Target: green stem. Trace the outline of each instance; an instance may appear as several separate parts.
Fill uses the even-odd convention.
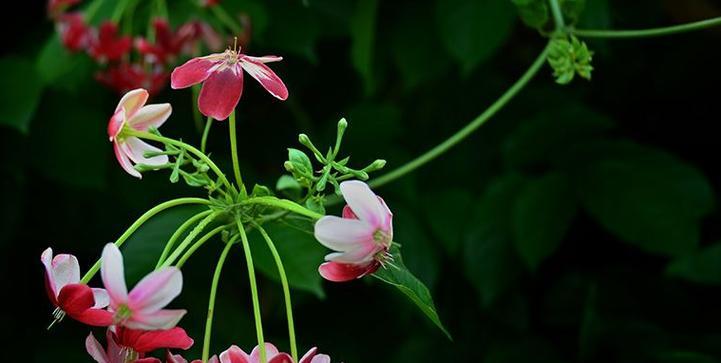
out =
[[[221,212],[213,212],[206,217],[198,223],[194,229],[188,234],[180,244],[166,260],[162,263],[160,267],[166,267],[172,265],[175,261],[180,255],[197,236],[201,232],[203,231],[205,227],[217,217]]]
[[[233,167],[235,178],[241,194],[245,194],[245,187],[243,183],[240,171],[237,149],[236,129],[236,125],[235,110],[232,111],[229,117],[229,129],[232,159]]]
[[[201,247],[206,242],[219,233],[228,228],[227,224],[222,226],[219,226],[204,235],[189,248],[178,261],[175,265],[177,268],[181,268],[186,262],[194,253],[197,249]]]
[[[156,0],[158,14],[162,17],[166,19],[168,19],[168,9],[165,0]]]
[[[180,198],[167,201],[156,206],[146,212],[139,218],[115,241],[115,245],[119,247],[141,226],[152,217],[165,210],[176,206],[188,204],[194,204],[209,205],[211,201],[200,198],[189,198]],[[80,282],[87,284],[98,271],[100,268],[101,261],[99,259],[82,278]]]
[[[213,122],[213,118],[209,116],[208,118],[207,116],[206,124],[203,133],[201,141],[201,152],[205,153],[206,151],[207,139]]]
[[[156,264],[155,269],[159,268],[165,260],[169,254],[172,248],[183,233],[192,225],[213,212],[211,210],[207,210],[199,213],[193,216],[187,220],[175,231],[166,244]]]
[[[183,148],[195,155],[201,160],[205,162],[218,176],[225,185],[231,190],[231,185],[224,174],[212,160],[201,151],[194,147],[181,141],[161,136],[147,132],[127,128],[122,131],[127,136],[134,136],[143,139],[151,140],[173,145],[177,147]]]
[[[111,18],[114,23],[117,24],[119,23],[126,8],[127,7],[130,0],[119,0],[117,3],[115,8],[112,14]]]
[[[266,351],[264,341],[262,323],[259,300],[256,280],[252,256],[248,240],[240,215],[236,215],[236,221],[245,255],[247,264],[253,307],[256,329],[258,346],[260,350],[260,357],[261,355],[260,363],[266,363]]]
[[[322,218],[324,215],[318,213],[310,210],[292,201],[285,199],[281,199],[274,197],[253,197],[240,202],[239,205],[257,204],[275,207],[287,210],[298,214],[303,215],[316,220]]]
[[[630,38],[649,37],[662,36],[693,31],[721,25],[721,17],[718,17],[710,19],[667,27],[633,30],[594,30],[572,29],[571,33],[580,37],[599,38]]]
[[[551,9],[556,27],[556,32],[561,32],[565,31],[566,27],[560,5],[558,0],[549,0]]]
[[[379,187],[397,179],[411,172],[436,158],[463,140],[484,124],[508,103],[517,94],[521,91],[538,72],[544,64],[549,51],[549,46],[547,45],[527,71],[505,93],[480,115],[460,130],[444,141],[430,150],[398,168],[380,177],[375,179],[369,183],[371,187]]]
[[[213,278],[209,297],[208,308],[202,352],[202,362],[207,363],[209,358],[210,345],[212,326],[216,293],[222,269],[229,251],[233,244],[229,241],[226,245],[221,254],[217,263]]]
[[[265,230],[258,224],[255,225],[265,240],[272,254],[276,264],[281,281],[282,286],[285,299],[286,312],[288,327],[291,352],[294,362],[298,362],[298,353],[296,343],[294,323],[289,285],[283,264],[280,256],[273,242]]]

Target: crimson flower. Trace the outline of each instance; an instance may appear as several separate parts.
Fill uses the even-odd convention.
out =
[[[326,256],[326,262],[319,267],[319,272],[325,279],[336,282],[349,281],[375,272],[386,260],[390,259],[388,252],[393,239],[392,213],[382,199],[373,193],[366,183],[359,181],[347,181],[340,184],[342,194],[347,203],[343,210],[342,218],[334,216],[326,216],[318,220],[315,225],[314,231],[316,239],[325,246],[337,251]]]
[[[161,363],[157,358],[145,358],[146,353],[159,349],[188,349],[193,345],[193,341],[182,328],[178,327],[166,330],[157,330],[149,331],[128,329],[120,327],[114,327],[108,329],[106,333],[107,350],[101,345],[91,332],[86,339],[86,349],[91,356],[99,363],[124,363],[128,362],[139,363]]]
[[[194,58],[174,69],[171,75],[171,87],[176,90],[204,82],[198,98],[198,106],[201,113],[217,120],[225,120],[237,106],[243,90],[243,70],[249,74],[259,82],[267,91],[280,100],[285,100],[288,96],[288,90],[282,81],[265,63],[281,61],[282,57],[273,56],[255,57],[248,56],[232,49],[228,49],[223,53],[217,53],[202,57]]]
[[[169,23],[164,19],[158,18],[153,20],[153,25],[155,32],[155,42],[152,43],[143,38],[136,39],[135,46],[148,62],[155,63],[167,63],[173,60],[178,55],[189,47],[191,42],[195,40],[198,36],[197,29],[193,23],[186,24],[180,27],[174,32],[170,27]]]
[[[85,48],[89,45],[90,29],[85,22],[82,14],[78,13],[66,13],[58,17],[57,28],[63,45],[69,50],[74,52]]]
[[[132,45],[132,39],[128,36],[118,36],[118,25],[111,21],[105,21],[100,26],[99,30],[93,33],[90,39],[89,54],[97,61],[103,63],[118,60],[128,53],[131,49]]]
[[[110,299],[108,310],[113,313],[113,321],[116,326],[131,329],[148,330],[169,329],[175,326],[182,317],[186,314],[186,310],[179,309],[173,310],[163,308],[179,295],[182,289],[183,280],[181,271],[174,267],[168,267],[156,270],[146,276],[128,293],[124,273],[123,258],[116,244],[109,243],[105,247],[102,254],[101,277]]]
[[[80,271],[78,261],[75,256],[67,254],[61,254],[54,257],[52,249],[48,248],[41,255],[41,261],[45,268],[45,280],[48,297],[58,310],[55,315],[56,319],[60,319],[66,314],[72,318],[88,325],[97,326],[109,326],[112,322],[112,314],[102,309],[109,305],[109,298],[107,293],[104,289],[92,288],[80,283]]]
[[[108,131],[109,139],[113,144],[116,157],[122,168],[129,174],[138,178],[143,176],[133,167],[133,163],[154,166],[165,165],[169,158],[165,155],[146,157],[146,152],[160,152],[163,151],[135,137],[122,135],[122,130],[126,127],[136,130],[145,131],[152,127],[156,128],[161,126],[171,114],[172,108],[170,104],[161,104],[145,105],[149,95],[145,89],[137,89],[124,94],[108,124]]]
[[[188,361],[180,355],[174,354],[173,354],[169,351],[168,350],[166,357],[166,363],[188,363]],[[208,363],[219,363],[219,358],[215,355],[213,355],[213,356],[209,358]],[[197,359],[190,362],[193,363],[202,363],[202,359]]]
[[[99,82],[120,93],[125,93],[132,90],[140,88],[146,89],[151,95],[160,92],[166,85],[169,74],[161,67],[154,67],[148,69],[139,64],[131,64],[123,61],[122,63],[109,67],[105,70],[96,74],[95,77]]]

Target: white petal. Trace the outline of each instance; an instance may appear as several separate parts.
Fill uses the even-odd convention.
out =
[[[124,324],[127,328],[143,330],[163,330],[170,329],[176,326],[181,319],[187,312],[186,310],[174,310],[167,309],[154,312],[154,313],[145,315],[141,314],[133,314],[132,318]]]
[[[311,361],[311,363],[331,363],[331,360],[329,356],[324,354],[318,354],[320,355],[316,355]]]
[[[52,261],[53,276],[55,289],[59,293],[62,288],[68,284],[78,283],[80,280],[80,270],[78,261],[75,256],[67,254],[61,254],[54,257]]]
[[[102,254],[101,273],[101,277],[111,301],[111,306],[116,306],[117,304],[126,303],[128,299],[128,295],[124,275],[123,258],[118,248],[114,244],[110,243],[105,246]]]
[[[91,332],[86,339],[85,343],[86,349],[89,354],[96,362],[101,363],[110,363],[106,353],[102,346],[97,340]]]
[[[316,222],[314,232],[316,239],[325,246],[331,249],[342,252],[355,249],[360,246],[374,243],[373,236],[376,229],[371,225],[365,221],[353,219],[346,219],[335,216],[325,216]]]
[[[344,198],[347,203],[359,219],[368,222],[378,229],[387,224],[387,208],[383,206],[380,200],[371,190],[366,183],[359,181],[345,181],[340,184],[340,188]]]
[[[141,173],[134,168],[128,156],[129,152],[128,148],[123,146],[124,144],[116,140],[113,144],[115,156],[122,168],[133,177],[142,178]]]
[[[150,127],[159,128],[168,118],[171,114],[172,110],[171,104],[165,103],[163,104],[153,104],[144,106],[132,117],[128,119],[127,124],[134,129],[144,131],[148,130]]]
[[[143,141],[135,137],[127,137],[121,146],[132,161],[136,164],[142,164],[152,166],[158,166],[167,164],[169,159],[167,155],[159,155],[148,158],[144,156],[146,152],[161,152],[164,151]]]
[[[94,297],[95,304],[94,304],[93,308],[100,309],[104,308],[108,306],[110,301],[109,296],[106,290],[105,289],[97,288],[92,288],[92,290]]]
[[[154,271],[142,279],[133,289],[129,295],[130,307],[143,315],[153,313],[163,308],[175,298],[179,295],[182,290],[183,281],[182,274],[176,267],[169,267]]]

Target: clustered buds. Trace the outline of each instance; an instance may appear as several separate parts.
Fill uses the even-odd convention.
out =
[[[592,60],[593,52],[589,50],[586,44],[571,34],[570,36],[557,36],[551,41],[548,61],[554,71],[554,76],[558,84],[567,84],[571,82],[576,74],[585,79],[590,80],[593,67],[591,64]]]

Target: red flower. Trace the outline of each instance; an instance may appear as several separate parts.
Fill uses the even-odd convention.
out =
[[[156,41],[152,43],[143,38],[138,38],[135,45],[139,52],[145,56],[146,61],[153,63],[166,63],[173,60],[178,55],[189,47],[194,40],[198,37],[198,31],[192,23],[181,26],[177,31],[173,32],[166,20],[158,18],[153,21],[153,26],[155,30],[155,35]]]
[[[95,326],[108,326],[112,324],[112,313],[102,309],[110,304],[107,292],[103,289],[92,289],[86,285],[80,283],[80,271],[78,261],[74,255],[62,254],[53,257],[52,249],[48,248],[41,254],[41,261],[45,267],[45,280],[47,293],[50,300],[58,309],[55,314],[56,319],[61,319],[66,315],[85,324]]]
[[[174,69],[171,75],[171,88],[176,89],[185,88],[198,83],[204,82],[198,100],[198,106],[201,113],[217,120],[225,120],[235,108],[241,96],[243,88],[243,70],[259,81],[267,91],[280,100],[285,100],[288,96],[288,90],[282,81],[265,63],[280,61],[282,57],[273,56],[255,57],[248,56],[229,48],[226,52],[213,54],[203,57],[194,58]]]
[[[78,13],[69,13],[59,16],[57,27],[63,45],[70,51],[77,51],[87,47],[89,43],[90,31],[83,18],[82,14]]]
[[[151,69],[147,69],[138,64],[131,64],[124,62],[114,66],[110,67],[104,71],[98,72],[95,76],[98,81],[119,93],[125,93],[131,90],[139,88],[144,88],[151,94],[156,94],[162,90],[167,83],[168,74],[160,67],[151,67]]]
[[[201,6],[204,7],[209,7],[214,6],[220,3],[220,0],[199,0]]]
[[[151,331],[133,330],[120,327],[114,328],[109,328],[106,333],[107,350],[97,340],[92,333],[86,338],[86,348],[88,352],[95,361],[99,363],[124,363],[128,362],[141,363],[161,363],[157,358],[144,358],[145,354],[154,350],[167,348],[174,349],[181,349],[186,350],[192,346],[193,341],[182,328],[178,327],[167,330],[157,330]]]
[[[48,13],[51,18],[58,18],[68,8],[79,3],[82,0],[49,0],[47,5],[47,9]]]
[[[118,36],[118,28],[116,24],[110,21],[107,21],[102,24],[97,32],[90,39],[90,43],[89,54],[99,62],[103,63],[118,60],[128,53],[132,46],[132,41],[130,37],[126,36]]]

